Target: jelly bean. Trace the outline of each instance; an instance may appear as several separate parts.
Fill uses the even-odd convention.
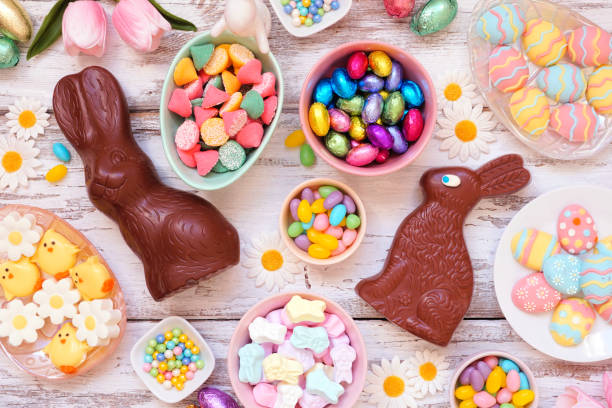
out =
[[[455,397],[460,400],[471,400],[476,393],[476,391],[469,385],[462,385],[464,386],[457,387],[455,390]]]
[[[340,158],[344,158],[347,154],[350,148],[350,143],[348,138],[344,134],[331,130],[325,137],[324,142],[327,149],[330,152],[335,156]]]
[[[474,402],[473,400],[469,399],[470,400],[466,400],[462,401],[459,405],[459,408],[477,408],[477,406]]]
[[[67,170],[66,166],[62,164],[58,164],[52,168],[46,173],[45,178],[48,182],[53,183],[57,182],[64,178],[67,174]]]
[[[507,359],[499,359],[499,365],[503,370],[506,373],[513,369],[517,371],[517,372],[521,372],[518,366],[514,361]]]
[[[530,386],[529,381],[526,375],[522,372],[519,373],[520,379],[520,390],[525,390],[530,389]]]
[[[331,192],[325,199],[323,205],[324,208],[328,210],[332,209],[332,208],[341,203],[344,197],[344,195],[339,191],[338,190]]]
[[[352,54],[349,58],[347,62],[347,67],[346,67],[349,77],[356,80],[362,78],[365,74],[368,67],[368,58],[364,52],[360,51]]]
[[[319,192],[322,198],[327,198],[333,191],[337,191],[338,190],[336,187],[332,186],[322,186],[318,188],[318,192]]]
[[[482,374],[484,378],[489,378],[487,377],[491,374],[492,370],[484,361],[478,361],[476,364],[476,369]]]
[[[378,92],[382,90],[384,86],[385,81],[381,78],[374,74],[368,74],[360,80],[358,84],[359,90],[363,92],[370,92],[368,93]]]
[[[521,385],[520,376],[518,372],[513,369],[508,372],[508,373],[506,377],[506,385],[507,389],[511,392],[515,392],[519,390]]]
[[[322,233],[313,228],[307,231],[307,236],[311,242],[315,244],[319,244],[325,248],[331,251],[337,248],[338,244],[338,240],[334,237],[330,235]],[[325,215],[327,214],[322,214]]]
[[[291,214],[294,220],[296,221],[299,219],[297,211],[301,200],[295,198],[291,200],[289,205]]]
[[[314,194],[315,196],[319,195],[319,198],[315,199],[311,206],[311,209],[313,213],[318,214],[322,213],[326,211],[324,204],[325,199],[321,197],[317,190]]]
[[[498,358],[494,356],[488,356],[484,358],[484,360],[490,368],[491,370],[495,368],[498,364]]]
[[[331,83],[333,91],[337,95],[341,98],[348,99],[352,98],[355,94],[357,90],[357,82],[351,79],[346,69],[342,68],[336,68],[332,73],[331,79]]]
[[[307,187],[303,189],[301,193],[301,199],[304,200],[306,200],[310,205],[314,200],[314,194],[312,190],[309,188]]]
[[[343,228],[338,226],[331,226],[324,232],[327,234],[333,236],[338,239],[341,239],[343,235]]]
[[[284,142],[286,147],[298,147],[302,145],[305,141],[305,136],[302,130],[301,129],[293,132],[288,135]]]
[[[392,92],[397,90],[400,88],[403,77],[403,67],[396,61],[392,61],[392,65],[391,72],[385,81],[385,90]]]
[[[383,111],[383,104],[384,104],[382,96],[377,93],[372,93],[368,95],[365,101],[363,109],[361,113],[361,117],[365,124],[369,124],[374,123],[380,118]]]
[[[307,252],[311,244],[309,240],[306,235],[307,234],[302,234],[295,238],[294,242],[300,249]]]
[[[505,404],[501,404],[499,408],[516,408],[513,404],[509,403],[503,403]]]
[[[346,250],[346,246],[344,245],[342,241],[338,241],[338,247],[332,251],[330,256],[337,256],[341,254]]]
[[[473,398],[474,403],[480,408],[489,408],[493,407],[496,403],[496,399],[490,394],[485,391],[481,391],[477,393],[476,393]]]
[[[512,397],[512,391],[511,391],[507,388],[503,388],[497,393],[496,398],[497,402],[500,404],[506,403],[511,401]]]
[[[298,207],[297,213],[298,217],[301,222],[306,223],[310,222],[313,215],[310,205],[308,201],[304,199],[302,199]]]
[[[313,165],[315,161],[315,157],[314,152],[311,147],[308,143],[303,143],[300,149],[300,160],[301,164],[307,167],[309,167]]]
[[[348,114],[341,110],[336,108],[328,109],[328,113],[330,118],[330,125],[332,129],[338,132],[345,132],[349,131],[350,127],[350,118]]]
[[[356,206],[354,201],[349,195],[345,194],[344,193],[342,202],[345,206],[348,214],[352,214],[356,212]]]
[[[298,222],[293,222],[288,228],[288,234],[291,238],[295,238],[304,232],[304,230],[302,226],[302,223]]]
[[[404,111],[405,103],[400,91],[396,91],[391,93],[385,101],[381,117],[384,124],[389,125],[394,125],[400,121],[402,117]]]
[[[315,216],[315,219],[313,224],[313,228],[318,231],[325,231],[329,226],[329,221],[328,217],[326,213],[320,213]],[[296,236],[300,234],[295,235]]]
[[[336,226],[340,224],[343,220],[346,214],[346,207],[342,204],[338,204],[333,208],[329,217],[329,221],[331,225]]]
[[[325,136],[328,132],[330,127],[330,118],[326,106],[321,103],[316,102],[310,106],[309,113],[309,124],[311,128],[316,135],[321,137]]]
[[[317,102],[322,104],[326,106],[332,101],[333,96],[333,92],[330,79],[321,79],[317,84],[314,91],[313,95],[313,99]]]
[[[317,244],[313,244],[308,247],[308,254],[314,258],[321,259],[327,259],[331,255],[331,251],[321,245]]]
[[[459,383],[462,385],[469,385],[470,383],[470,376],[471,372],[476,368],[473,367],[466,367],[460,375],[459,379]]]
[[[483,388],[485,383],[485,380],[482,375],[478,370],[474,369],[470,374],[470,383],[475,390],[480,392]]]
[[[392,68],[392,61],[386,53],[382,51],[372,51],[368,57],[369,65],[372,69],[374,73],[380,77],[386,77],[390,75]]]
[[[57,143],[54,143],[52,148],[53,152],[58,159],[64,162],[69,162],[71,158],[71,155],[67,148],[61,143],[59,142],[55,142]]]
[[[352,229],[346,229],[343,234],[342,239],[342,243],[347,247],[351,246],[355,240],[357,236],[357,234],[356,230]]]
[[[535,395],[533,391],[531,390],[519,390],[519,391],[515,393],[512,397],[512,402],[515,406],[522,407],[528,404],[534,400]]]
[[[485,386],[487,391],[491,394],[495,394],[502,386],[505,382],[505,378],[506,376],[501,367],[499,366],[492,370],[486,381],[486,385]],[[477,367],[478,370],[481,367]],[[488,369],[488,364],[487,367]]]

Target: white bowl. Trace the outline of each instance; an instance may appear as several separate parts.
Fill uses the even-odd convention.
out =
[[[133,347],[130,354],[130,358],[132,366],[137,375],[155,396],[166,403],[177,403],[190,395],[206,381],[212,373],[215,365],[215,359],[210,348],[206,342],[190,323],[181,317],[171,316],[161,321],[145,333],[136,343]],[[196,371],[193,379],[185,382],[185,387],[180,391],[173,387],[169,390],[165,389],[157,380],[147,373],[142,370],[143,359],[148,341],[153,338],[158,334],[163,333],[174,328],[180,328],[200,349],[201,358],[205,364],[203,369]]]
[[[280,0],[269,0],[270,3],[280,21],[287,31],[294,36],[299,37],[307,37],[323,30],[333,25],[347,15],[352,5],[352,0],[339,0],[340,6],[337,10],[333,10],[329,12],[325,13],[320,23],[314,24],[312,26],[308,27],[301,25],[297,27],[293,25],[291,16],[285,13]]]

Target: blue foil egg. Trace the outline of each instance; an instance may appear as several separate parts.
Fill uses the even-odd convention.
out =
[[[334,93],[343,98],[348,99],[352,98],[355,94],[357,90],[357,83],[349,77],[347,70],[344,68],[338,68],[333,71],[331,78],[331,85]]]
[[[424,102],[424,96],[419,86],[415,82],[407,80],[402,83],[400,90],[408,108],[420,107]]]
[[[391,92],[395,91],[399,89],[402,83],[403,75],[403,69],[401,65],[396,61],[392,59],[392,67],[390,75],[386,78],[384,87],[387,91]]]
[[[383,109],[383,99],[381,95],[377,93],[371,93],[366,99],[361,115],[363,121],[367,124],[375,123],[380,117]]]
[[[378,92],[384,88],[385,80],[372,73],[365,75],[359,82],[358,86],[360,91],[365,92]]]
[[[397,126],[390,126],[386,129],[391,135],[393,139],[393,144],[391,148],[392,151],[398,154],[402,154],[407,151],[409,147],[409,142],[405,139],[401,129]]]
[[[313,95],[315,102],[319,102],[326,106],[330,104],[333,98],[333,91],[330,79],[325,78],[319,81],[316,86]]]

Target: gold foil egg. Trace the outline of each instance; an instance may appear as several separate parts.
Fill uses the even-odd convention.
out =
[[[321,137],[325,136],[328,132],[330,127],[330,119],[329,114],[326,108],[322,103],[317,102],[312,104],[309,110],[309,123],[311,128],[315,134]]]
[[[360,141],[364,139],[366,135],[366,128],[365,124],[362,119],[358,116],[352,116],[350,122],[349,134],[351,138],[357,141]]]
[[[387,77],[391,73],[392,67],[392,63],[390,58],[385,52],[381,51],[373,51],[368,55],[369,64],[372,69],[374,73],[380,77]]]
[[[16,0],[0,0],[0,33],[10,38],[20,42],[26,42],[30,40],[33,31],[32,24],[29,16],[21,4]]]

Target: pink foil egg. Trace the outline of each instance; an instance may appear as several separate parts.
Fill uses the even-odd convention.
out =
[[[405,138],[410,142],[418,140],[423,130],[424,123],[422,115],[419,109],[414,108],[409,110],[404,119],[403,126],[403,130]]]
[[[379,149],[368,143],[363,143],[358,146],[351,149],[348,153],[346,157],[346,161],[351,165],[356,166],[365,166],[373,162],[378,154]]]
[[[365,74],[368,67],[368,58],[364,52],[360,51],[361,52],[356,52],[351,55],[348,60],[346,69],[347,69],[348,74],[351,79],[358,79],[362,78]]]
[[[350,118],[348,114],[341,110],[336,108],[331,108],[328,112],[330,119],[330,125],[332,129],[338,132],[348,132],[350,127]]]

